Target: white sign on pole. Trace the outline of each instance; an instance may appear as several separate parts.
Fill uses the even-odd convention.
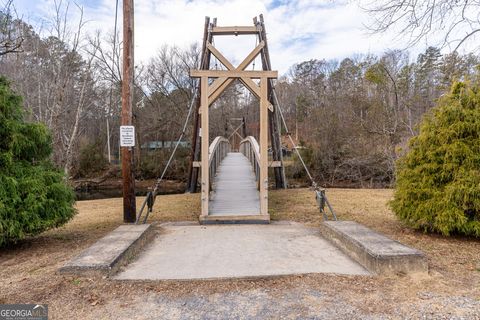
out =
[[[120,126],[120,146],[123,147],[134,147],[135,145],[135,130],[134,126]]]

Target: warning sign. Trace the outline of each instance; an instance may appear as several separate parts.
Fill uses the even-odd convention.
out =
[[[135,130],[134,126],[120,126],[120,146],[123,147],[134,147],[135,145]]]

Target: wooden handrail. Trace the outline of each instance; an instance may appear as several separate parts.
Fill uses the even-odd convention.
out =
[[[260,166],[260,156],[259,145],[256,139],[252,136],[248,136],[240,142],[240,151],[242,154],[248,158],[252,165],[254,170],[257,182],[259,182]],[[257,187],[259,187],[259,183],[257,183]]]
[[[209,147],[209,165],[210,165],[213,159],[213,156],[217,151],[219,147],[223,143],[230,145],[230,144],[229,140],[222,136],[217,136],[212,142]]]
[[[250,136],[248,136],[240,142],[241,150],[241,151],[244,155],[248,157],[248,156],[243,149],[242,151],[242,144],[243,146],[247,143],[248,143],[252,146],[252,150],[255,157],[254,157],[256,162],[259,164],[260,158],[259,144],[255,138],[256,137]]]
[[[209,160],[208,164],[209,166],[209,177],[210,175],[209,184],[209,190],[211,190],[211,186],[213,179],[216,174],[221,162],[226,156],[229,151],[230,153],[231,146],[229,140],[221,136],[217,136],[209,146]]]

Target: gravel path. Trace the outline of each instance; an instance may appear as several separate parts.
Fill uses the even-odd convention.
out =
[[[329,293],[311,289],[295,288],[290,290],[279,292],[272,292],[267,289],[256,289],[239,292],[216,293],[204,296],[193,294],[175,298],[170,297],[157,293],[146,294],[136,299],[133,304],[128,306],[113,302],[109,303],[98,309],[99,313],[91,313],[92,319],[106,317],[120,319],[469,319],[480,319],[480,302],[468,297],[454,296],[450,297],[438,296],[429,292],[420,292],[418,302],[382,306],[383,312],[374,311],[380,306],[372,306],[364,305],[364,301],[352,302],[341,294],[335,296]]]

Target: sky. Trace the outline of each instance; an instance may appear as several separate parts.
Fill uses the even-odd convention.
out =
[[[295,63],[313,59],[339,60],[358,54],[380,54],[388,49],[404,48],[405,44],[398,40],[393,41],[392,34],[373,35],[363,26],[369,22],[369,16],[353,0],[303,0],[297,1],[281,0],[135,0],[135,59],[137,63],[147,63],[164,44],[186,47],[192,43],[202,41],[205,16],[217,17],[217,26],[252,25],[252,18],[263,12],[265,21],[268,42],[273,69],[283,74]],[[108,33],[113,31],[115,14],[115,0],[76,0],[84,9],[84,16],[87,21],[86,30],[92,33],[97,30]],[[33,25],[42,25],[44,30],[48,30],[53,12],[54,0],[14,0],[18,15]],[[237,37],[215,37],[215,46],[236,66],[257,44],[254,36],[239,36]],[[70,19],[74,21],[78,12],[74,5],[70,5]],[[122,0],[119,2],[119,21],[122,21]]]

